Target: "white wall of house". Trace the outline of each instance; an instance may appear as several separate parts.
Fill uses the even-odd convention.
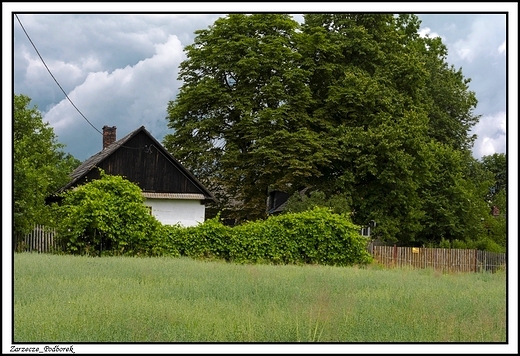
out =
[[[152,215],[164,225],[172,225],[179,224],[183,226],[195,226],[205,221],[205,205],[199,200],[177,199],[154,199],[146,198],[144,204],[152,208]]]

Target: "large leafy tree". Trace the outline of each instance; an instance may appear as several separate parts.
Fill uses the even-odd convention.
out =
[[[69,173],[81,162],[63,151],[64,145],[59,143],[53,130],[48,123],[44,122],[41,113],[36,106],[30,107],[31,100],[27,95],[15,95],[13,106],[13,165],[14,169],[13,180],[13,198],[14,232],[15,236],[22,235],[30,231],[34,224],[48,224],[50,219],[49,210],[45,203],[45,198],[67,182]]]
[[[330,165],[322,170],[324,176],[316,182],[337,192],[348,192],[352,197],[355,223],[362,225],[373,219],[378,222],[376,232],[383,238],[408,243],[440,239],[444,234],[451,238],[460,238],[469,232],[473,222],[462,211],[473,211],[471,201],[475,201],[477,192],[472,185],[463,187],[466,163],[463,158],[469,155],[473,137],[468,137],[468,131],[479,119],[471,113],[477,102],[461,73],[445,63],[447,51],[440,39],[421,38],[418,34],[420,22],[414,15],[371,14],[310,14],[305,16],[304,33],[308,34],[304,48],[307,68],[312,74],[310,83],[314,99],[310,108],[312,116],[319,118],[337,155]],[[452,168],[440,180],[442,184],[465,193],[454,195],[434,182],[440,178],[435,172],[443,167]],[[429,199],[434,202],[445,201],[440,220],[429,204]],[[430,230],[424,222],[433,222]],[[443,217],[451,222],[442,222]]]
[[[354,222],[360,226],[374,219],[377,223],[376,232],[384,239],[393,239],[408,244],[441,239],[460,239],[471,234],[481,207],[475,207],[480,191],[466,178],[470,173],[470,151],[474,138],[467,133],[479,120],[472,112],[477,102],[462,73],[446,63],[447,51],[439,38],[423,38],[419,36],[420,21],[415,15],[356,14],[307,14],[301,27],[288,16],[279,14],[231,15],[218,20],[206,30],[197,31],[194,44],[186,48],[187,60],[182,63],[179,77],[184,83],[177,98],[169,103],[169,127],[175,131],[165,137],[165,146],[178,158],[239,203],[241,216],[247,218],[263,216],[268,187],[292,193],[310,185],[330,197],[339,196],[352,204]]]
[[[420,191],[425,216],[421,221],[422,228],[421,239],[424,243],[429,241],[438,242],[439,238],[451,241],[456,240],[466,241],[477,240],[483,236],[484,230],[481,219],[490,215],[485,199],[485,186],[489,184],[490,175],[474,166],[479,163],[467,152],[454,150],[447,145],[432,141],[424,153],[429,155],[429,171],[431,175],[422,185]]]
[[[305,109],[311,97],[310,89],[307,83],[308,73],[301,67],[302,57],[297,48],[297,24],[289,15],[273,14],[257,14],[251,15],[235,14],[217,20],[209,29],[197,31],[194,44],[186,47],[188,59],[182,63],[179,77],[184,83],[176,100],[169,103],[169,126],[175,133],[165,136],[164,145],[217,193],[225,192],[218,197],[224,202],[232,197],[242,218],[257,218],[265,215],[265,203],[268,188],[274,185],[285,189],[290,184],[296,184],[308,177],[321,175],[318,166],[327,160],[320,131],[308,129],[313,126],[313,119]]]
[[[490,239],[505,248],[507,243],[507,207],[508,203],[507,186],[507,155],[504,153],[494,153],[496,154],[483,156],[480,161],[481,169],[490,177],[486,184],[481,189],[484,194],[487,202],[488,211],[499,214],[491,216],[488,214],[484,215],[484,226]],[[493,210],[498,207],[498,211]]]

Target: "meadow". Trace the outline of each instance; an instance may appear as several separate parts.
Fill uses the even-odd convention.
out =
[[[365,267],[338,267],[315,265],[244,265],[215,261],[160,257],[92,257],[44,254],[14,253],[14,319],[13,342],[62,343],[95,342],[177,342],[182,343],[205,342],[325,342],[354,343],[407,342],[460,342],[505,343],[507,333],[506,272],[443,274],[432,270],[384,269],[376,264]]]

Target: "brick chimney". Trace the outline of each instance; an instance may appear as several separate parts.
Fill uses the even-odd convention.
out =
[[[103,149],[107,148],[109,146],[114,142],[116,141],[116,128],[115,126],[111,127],[105,125],[103,128]]]

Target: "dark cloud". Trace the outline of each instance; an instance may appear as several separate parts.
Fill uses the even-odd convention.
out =
[[[177,81],[178,67],[184,56],[183,48],[194,40],[194,31],[209,28],[220,14],[20,14],[19,18],[53,74],[78,109],[99,129],[106,124],[118,127],[118,137],[144,124],[160,141],[168,131],[165,117],[167,102],[174,99],[181,84]],[[479,135],[474,152],[475,156],[479,156],[486,137],[492,132],[496,132],[496,118],[506,111],[505,53],[499,47],[506,42],[505,15],[465,14],[419,14],[423,33],[441,36],[449,51],[448,61],[457,68],[462,68],[465,78],[471,78],[470,89],[475,92],[479,102],[474,114],[486,116],[473,131]],[[81,160],[98,151],[96,144],[92,148],[83,142],[99,135],[82,117],[70,103],[51,77],[15,19],[14,34],[14,92],[28,95],[43,113],[68,151]],[[493,145],[505,151],[506,143]],[[303,21],[303,15],[295,15],[296,20]],[[500,140],[500,133],[492,139]]]
[[[15,93],[27,94],[44,114],[44,119],[52,124],[60,142],[66,145],[66,150],[82,161],[97,152],[99,148],[96,144],[89,146],[88,142],[100,134],[85,120],[83,116],[99,130],[105,124],[118,127],[118,137],[143,125],[160,141],[167,132],[166,109],[169,100],[173,100],[180,85],[177,79],[179,66],[184,56],[183,48],[192,42],[194,30],[204,28],[215,21],[218,15],[187,15],[30,15],[20,16],[23,25],[49,68],[74,105],[74,107],[53,80],[20,27],[14,34],[15,52]]]

